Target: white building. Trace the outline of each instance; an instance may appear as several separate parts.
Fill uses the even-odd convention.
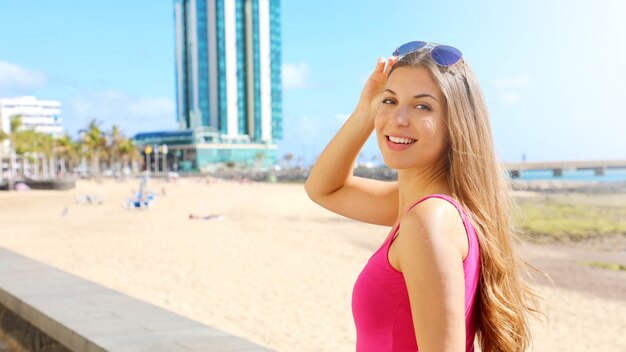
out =
[[[56,137],[63,133],[62,121],[60,117],[60,102],[48,100],[38,100],[34,97],[30,96],[23,97],[0,99],[0,126],[4,132],[10,133],[10,125],[12,117],[22,115],[22,125],[24,129],[34,129],[38,132],[50,134]]]
[[[33,129],[38,132],[50,134],[56,137],[63,133],[62,121],[60,117],[60,109],[61,103],[57,101],[47,100],[37,100],[35,97],[29,96],[24,97],[8,98],[0,99],[0,128],[7,134],[11,132],[10,129],[11,121],[14,116],[21,116],[22,124],[22,129]],[[4,150],[8,150],[9,144],[7,140],[0,144],[0,148]]]
[[[62,121],[60,117],[60,102],[48,100],[38,100],[34,97],[30,96],[0,99],[0,129],[7,134],[11,133],[11,121],[14,116],[21,116],[22,124],[22,129],[33,129],[38,132],[50,134],[55,137],[60,136],[63,132]],[[9,168],[10,150],[10,145],[8,139],[0,143],[0,181],[3,177],[3,173]]]

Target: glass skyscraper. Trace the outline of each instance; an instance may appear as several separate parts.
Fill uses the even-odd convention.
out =
[[[144,147],[144,157],[147,165],[155,166],[154,160],[161,157],[156,152],[166,150],[166,169],[193,172],[215,169],[223,165],[268,168],[276,164],[276,141],[282,138],[281,52],[280,29],[280,0],[174,0],[175,30],[177,119],[179,123],[179,131],[160,131],[137,133],[133,139],[139,146]],[[168,149],[160,149],[162,145],[167,145]]]
[[[194,129],[198,127],[206,127],[218,133],[222,143],[246,140],[253,144],[272,144],[282,136],[280,9],[280,0],[174,0],[176,52],[177,118],[181,129]]]

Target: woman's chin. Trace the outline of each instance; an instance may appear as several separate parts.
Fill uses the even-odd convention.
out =
[[[395,169],[397,170],[402,169],[408,168],[411,166],[406,164],[408,163],[398,160],[388,159],[383,158],[384,162],[384,164],[388,167],[386,168]]]

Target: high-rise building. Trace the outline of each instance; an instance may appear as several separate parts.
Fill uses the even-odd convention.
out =
[[[141,144],[157,143],[161,140],[170,140],[170,150],[177,143],[195,144],[194,151],[187,145],[181,158],[190,159],[189,154],[195,159],[192,168],[196,169],[207,163],[242,162],[249,164],[260,157],[266,166],[275,163],[276,140],[282,139],[281,49],[280,32],[280,0],[174,0],[177,104],[177,118],[180,129],[187,133],[171,132],[138,134],[134,139]],[[172,138],[180,140],[175,143]]]
[[[279,0],[175,0],[177,112],[181,128],[191,128],[199,126],[210,126],[229,136],[248,135],[254,141],[270,141],[281,137],[281,94],[280,75],[281,57]]]
[[[270,166],[276,163],[276,141],[282,138],[281,50],[280,29],[280,0],[174,0],[176,69],[176,89],[177,115],[180,131],[147,132],[137,134],[133,139],[141,146],[168,144],[168,163],[183,170],[198,170],[209,165],[229,163]]]

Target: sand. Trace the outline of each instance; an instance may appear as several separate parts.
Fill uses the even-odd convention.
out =
[[[130,210],[123,207],[132,190],[138,188],[137,180],[124,183],[78,181],[76,189],[69,191],[0,192],[0,246],[103,285],[278,351],[354,351],[355,333],[350,304],[353,285],[364,264],[388,234],[389,228],[361,223],[338,216],[320,207],[308,199],[301,184],[240,183],[220,180],[207,184],[204,179],[179,179],[175,184],[152,180],[148,187],[160,194],[151,209]],[[520,247],[523,257],[554,276],[556,287],[544,280],[533,284],[545,299],[550,318],[549,323],[533,322],[534,351],[626,351],[626,273],[586,267],[578,264],[579,250],[585,255],[604,257],[607,253],[588,253],[580,249],[531,245]],[[74,197],[93,193],[104,199],[103,204],[78,204]],[[189,214],[205,215],[220,214],[224,220],[190,220]],[[610,253],[614,260],[625,262],[626,253]]]

